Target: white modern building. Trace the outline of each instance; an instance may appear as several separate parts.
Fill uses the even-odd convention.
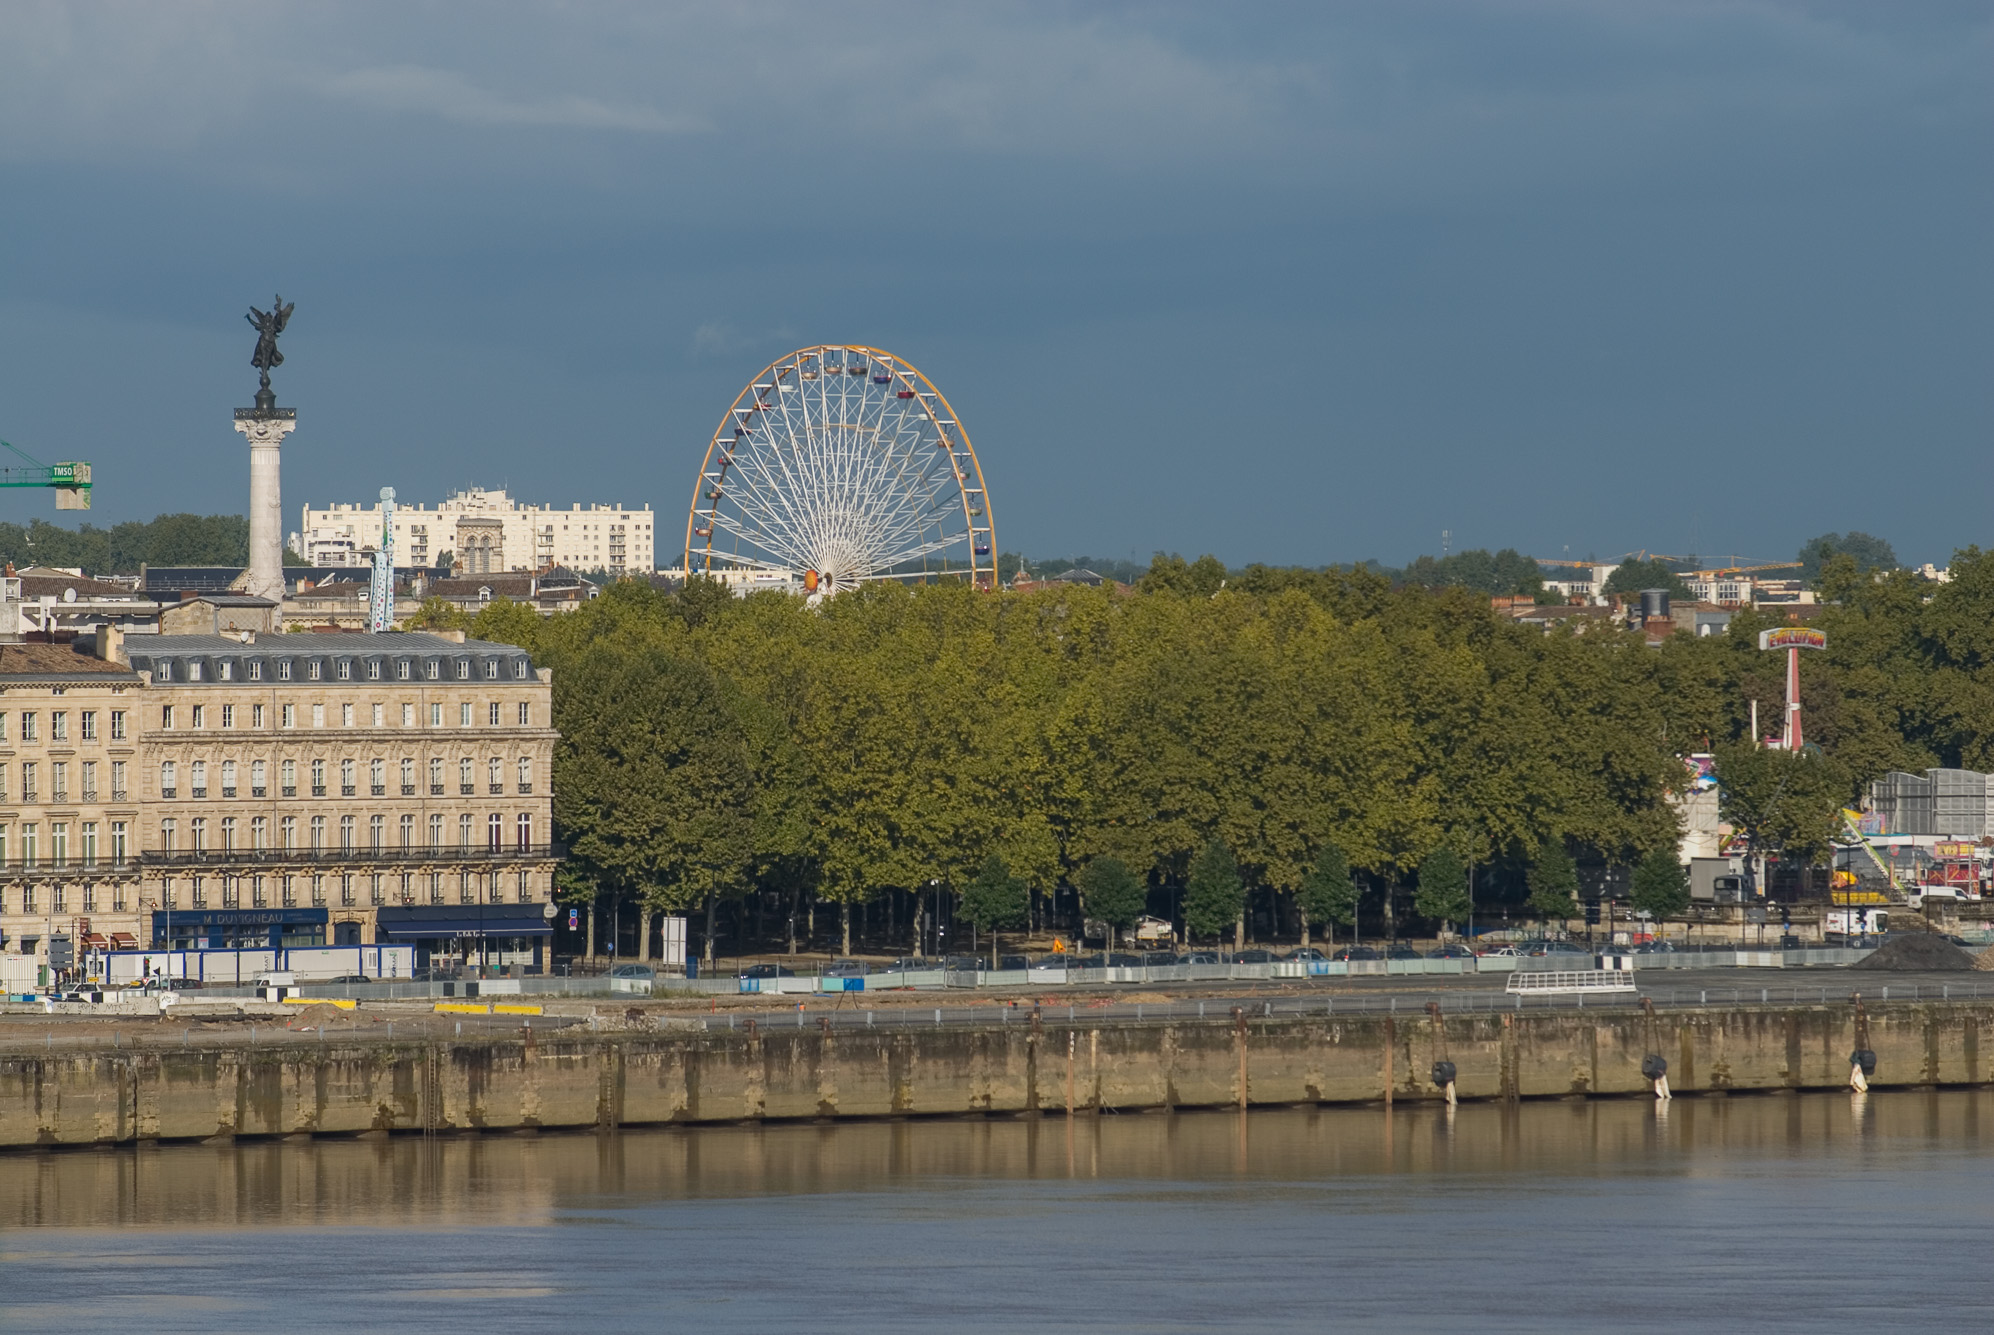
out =
[[[398,504],[394,514],[396,564],[404,566],[432,566],[450,552],[456,574],[472,575],[538,571],[554,564],[578,571],[649,575],[654,569],[654,517],[651,509],[598,504],[563,508],[525,504],[511,499],[504,490],[471,488],[455,493],[435,507]],[[291,548],[313,566],[367,566],[382,534],[379,502],[370,505],[336,504],[326,509],[303,508],[300,530],[291,535]]]

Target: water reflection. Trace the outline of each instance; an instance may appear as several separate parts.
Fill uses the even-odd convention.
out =
[[[1012,1181],[1316,1183],[1389,1174],[1483,1176],[1527,1182],[1597,1176],[1760,1172],[1772,1165],[1846,1167],[1850,1157],[1929,1145],[1978,1156],[1981,1092],[1949,1091],[1555,1103],[1378,1109],[1308,1109],[1028,1120],[924,1121],[625,1131],[620,1134],[247,1142],[232,1146],[181,1145],[0,1155],[0,1227],[541,1226],[569,1211],[674,1201],[908,1191],[957,1183]]]

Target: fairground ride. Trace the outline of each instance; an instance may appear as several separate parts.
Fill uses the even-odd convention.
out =
[[[994,532],[988,494],[975,451],[948,401],[925,375],[896,355],[864,345],[814,345],[773,361],[743,389],[719,423],[706,452],[688,515],[684,570],[744,584],[799,588],[809,593],[833,592],[868,581],[962,579],[987,590],[997,586]]]

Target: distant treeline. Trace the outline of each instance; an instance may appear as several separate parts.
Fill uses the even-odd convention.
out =
[[[37,519],[26,526],[0,522],[0,558],[20,568],[32,565],[79,568],[89,575],[136,572],[140,566],[192,565],[239,566],[248,562],[248,524],[244,515],[200,515],[163,514],[148,522],[128,521],[105,529],[86,523],[74,531]],[[286,552],[286,564],[303,564],[292,553]]]
[[[1384,577],[1395,584],[1431,589],[1458,588],[1490,595],[1542,595],[1544,578],[1534,559],[1507,548],[1495,553],[1478,549],[1442,557],[1422,556],[1402,569],[1387,568],[1375,561],[1316,567],[1314,573],[1341,573],[1361,569]],[[1011,553],[1000,559],[999,574],[1007,583],[1022,564],[1037,579],[1047,579],[1074,568],[1086,569],[1129,586],[1148,578],[1153,582],[1157,569],[1188,566],[1179,554],[1157,551],[1149,563],[1086,556],[1027,560]],[[1228,571],[1213,558],[1199,559],[1224,576],[1240,577],[1245,569]]]

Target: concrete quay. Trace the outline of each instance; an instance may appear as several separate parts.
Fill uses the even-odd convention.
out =
[[[1156,1111],[1184,1108],[1435,1101],[1443,1096],[1430,1080],[1435,1060],[1452,1061],[1463,1100],[1652,1096],[1641,1062],[1660,1054],[1677,1096],[1843,1088],[1854,1049],[1876,1052],[1873,1088],[1971,1086],[1989,1081],[1978,1032],[1990,1002],[1911,1001],[1865,1010],[1848,1003],[1468,1014],[1234,1015],[1140,1021],[1041,1017],[1022,1024],[883,1028],[757,1026],[614,1033],[528,1031],[502,1038],[290,1034],[253,1045],[227,1035],[185,1045],[147,1044],[0,1053],[0,1148],[250,1137],[483,1133],[668,1124]]]

